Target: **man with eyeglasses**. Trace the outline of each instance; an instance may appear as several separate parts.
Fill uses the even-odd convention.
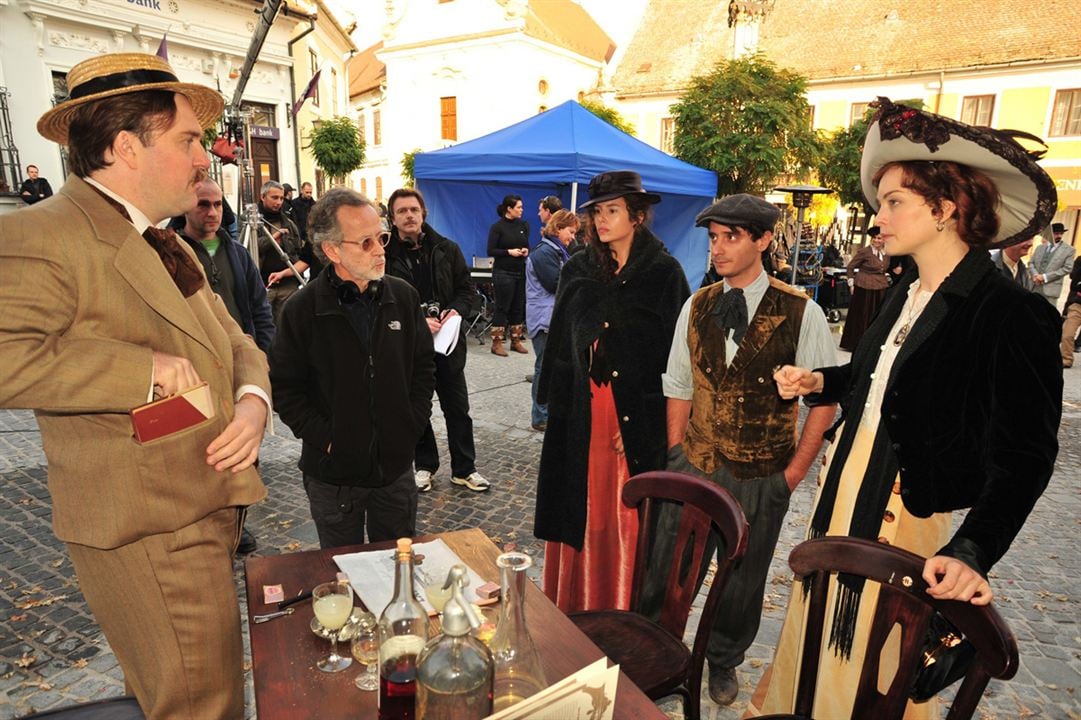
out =
[[[459,246],[433,229],[426,221],[426,209],[421,192],[410,188],[402,188],[393,192],[388,200],[388,213],[392,224],[390,244],[387,249],[387,274],[406,280],[417,291],[430,333],[434,336],[451,317],[469,315],[475,295],[469,271]],[[489,490],[489,481],[477,471],[472,419],[469,413],[468,389],[464,372],[467,354],[463,322],[458,343],[449,355],[436,354],[436,391],[446,423],[452,474],[451,482],[477,492]],[[433,430],[429,422],[415,449],[415,483],[420,492],[430,492],[440,460]]]
[[[299,466],[322,548],[414,536],[418,493],[412,473],[413,450],[430,417],[435,375],[432,336],[421,313],[418,293],[406,281],[384,275],[389,234],[383,231],[377,207],[363,196],[347,188],[334,188],[311,208],[308,225],[310,239],[327,264],[323,271],[286,303],[269,357],[274,403],[281,419],[303,441]]]
[[[181,218],[184,222],[177,233],[195,252],[202,265],[213,290],[221,297],[231,315],[245,333],[252,336],[261,350],[267,352],[276,332],[267,293],[251,255],[241,246],[233,240],[222,226],[223,210],[223,194],[217,183],[208,177],[196,186],[198,204]]]

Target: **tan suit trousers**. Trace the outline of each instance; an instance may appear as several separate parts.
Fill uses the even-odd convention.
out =
[[[1074,343],[1079,329],[1081,329],[1081,303],[1075,303],[1068,306],[1065,312],[1065,316],[1060,344],[1060,352],[1062,361],[1064,367],[1072,367],[1074,360]]]
[[[228,507],[173,532],[152,535],[109,551],[71,543],[67,544],[83,594],[120,663],[127,683],[149,719],[236,720],[244,718],[243,653],[238,602],[233,576],[232,555],[238,542],[243,513]]]

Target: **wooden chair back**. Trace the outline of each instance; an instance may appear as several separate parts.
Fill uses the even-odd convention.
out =
[[[941,613],[976,647],[976,657],[958,689],[946,720],[960,720],[972,717],[990,678],[1009,679],[1017,672],[1018,660],[1016,641],[1005,622],[993,606],[977,606],[967,602],[937,600],[926,594],[927,584],[921,577],[926,558],[877,542],[847,537],[824,537],[800,543],[791,553],[789,562],[797,577],[813,576],[795,711],[798,717],[811,717],[826,621],[828,582],[823,581],[828,574],[845,573],[866,578],[881,585],[880,593],[857,689],[853,718],[901,717],[921,659],[928,625],[934,611]],[[879,663],[882,649],[896,624],[901,628],[901,646],[898,670],[885,694],[878,691]],[[801,592],[802,584],[793,583],[792,592]]]
[[[700,576],[704,573],[710,559],[704,556],[711,524],[723,539],[722,552],[727,562],[720,562],[708,594],[692,651],[692,667],[701,668],[717,604],[733,563],[743,555],[747,546],[749,528],[740,504],[725,490],[715,483],[684,473],[665,471],[653,471],[633,476],[623,488],[622,501],[626,506],[638,508],[639,524],[638,541],[632,590],[631,609],[636,611],[651,552],[651,526],[659,507],[657,501],[672,501],[682,503],[683,509],[668,567],[664,600],[658,623],[676,638],[683,637]]]

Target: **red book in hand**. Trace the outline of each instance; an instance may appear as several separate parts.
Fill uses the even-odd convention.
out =
[[[214,408],[212,395],[207,383],[203,382],[198,385],[162,399],[135,408],[130,411],[135,440],[141,443],[149,442],[197,425],[214,417]]]

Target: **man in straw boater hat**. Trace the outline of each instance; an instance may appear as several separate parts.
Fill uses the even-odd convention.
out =
[[[67,145],[72,173],[57,195],[25,210],[0,217],[0,306],[0,407],[35,409],[48,464],[55,534],[67,544],[83,594],[124,670],[126,683],[149,718],[238,718],[243,716],[242,645],[231,558],[242,524],[244,507],[262,499],[266,491],[254,467],[270,403],[266,358],[211,291],[194,255],[172,233],[153,226],[196,206],[196,187],[209,165],[200,137],[222,112],[223,100],[211,89],[181,82],[163,59],[146,54],[110,54],[80,62],[67,74],[71,97],[42,116],[37,128],[45,138]],[[209,420],[142,444],[135,440],[129,411],[153,398],[162,398],[206,382],[213,400]]]

